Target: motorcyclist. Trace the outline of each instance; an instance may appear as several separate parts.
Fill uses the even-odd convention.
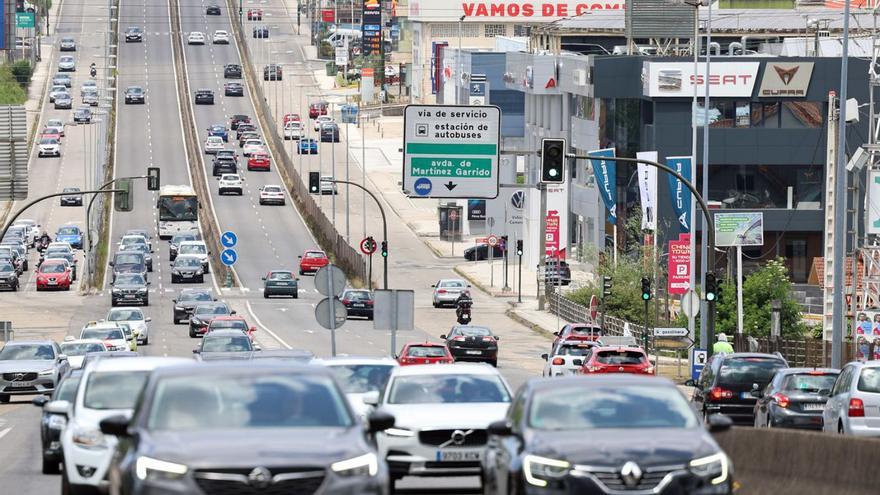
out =
[[[51,242],[51,238],[47,232],[43,231],[38,241],[39,250],[41,251],[46,249]]]
[[[93,61],[90,66],[90,71],[91,77],[95,77],[97,72],[96,65]]]
[[[469,293],[467,292],[462,292],[456,302],[456,316],[459,324],[468,324],[471,319],[471,308],[473,301]]]

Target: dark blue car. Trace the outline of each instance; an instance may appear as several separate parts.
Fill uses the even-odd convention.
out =
[[[83,241],[83,231],[77,226],[68,225],[60,227],[59,228],[56,233],[55,240],[57,242],[66,242],[76,249],[82,249]]]
[[[309,138],[299,140],[299,144],[297,150],[299,154],[318,154],[318,145],[316,140]]]
[[[209,137],[214,136],[221,137],[224,142],[228,142],[229,138],[228,128],[223,124],[214,124],[207,129]]]

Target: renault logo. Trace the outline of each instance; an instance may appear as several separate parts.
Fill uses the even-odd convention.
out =
[[[474,430],[469,430],[465,431],[461,430],[454,430],[451,435],[449,440],[448,440],[439,446],[441,448],[447,447],[451,445],[460,446],[464,445],[467,438]]]
[[[255,467],[248,475],[248,482],[253,488],[260,489],[264,489],[269,486],[272,480],[272,475],[270,471],[263,467]]]
[[[629,461],[622,466],[620,473],[620,475],[626,487],[633,488],[637,486],[641,480],[643,474],[641,469],[635,462]]]

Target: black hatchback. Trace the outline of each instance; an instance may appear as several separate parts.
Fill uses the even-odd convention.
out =
[[[206,6],[206,15],[221,15],[221,10],[220,6],[215,4],[211,4],[211,5]]]
[[[690,380],[686,384],[696,386],[691,400],[704,417],[719,413],[728,416],[736,423],[750,426],[754,424],[754,410],[756,399],[752,394],[752,390],[763,390],[770,382],[778,370],[789,367],[786,361],[780,354],[746,353],[721,353],[710,357],[696,383]]]
[[[754,389],[751,394],[758,400],[755,406],[755,427],[772,427],[823,430],[823,410],[833,386],[841,371],[828,368],[786,368],[779,370],[768,385],[763,389]]]
[[[231,79],[242,79],[242,69],[241,65],[237,64],[226,64],[224,67],[224,78]]]
[[[200,89],[195,92],[195,104],[207,104],[214,105],[214,94],[212,90],[206,89]]]
[[[347,289],[342,294],[340,298],[342,303],[347,308],[347,317],[357,316],[361,316],[371,320],[373,319],[374,309],[374,300],[372,292],[368,290],[356,289]]]
[[[499,337],[493,334],[489,328],[481,326],[469,325],[457,325],[452,327],[448,335],[440,335],[445,341],[446,346],[456,361],[465,361],[488,362],[493,366],[497,366]]]

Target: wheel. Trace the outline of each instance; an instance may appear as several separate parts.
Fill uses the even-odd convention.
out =
[[[60,466],[59,462],[48,459],[43,455],[42,462],[42,474],[60,474]]]
[[[111,307],[115,307],[117,305],[117,301],[115,299],[111,299]]]
[[[263,205],[265,204],[263,200],[259,200],[259,205]]]
[[[294,292],[293,297],[294,299],[298,299],[298,291],[296,292]]]
[[[149,338],[147,335],[144,340],[142,345],[147,346],[145,345],[149,345]]]
[[[838,434],[840,435],[844,435],[845,433],[844,428],[842,422],[839,422],[838,427]]]
[[[304,271],[301,269],[299,269],[299,275],[304,275]]]
[[[263,296],[265,299],[269,299],[269,294],[264,291]]]
[[[148,272],[153,272],[153,268],[152,264],[150,265],[148,265]]]
[[[180,320],[175,317],[173,319],[173,324],[176,325],[180,323]]]
[[[497,359],[496,360],[492,360],[488,363],[492,366],[497,368]]]
[[[202,276],[199,277],[199,283],[204,283],[205,279],[203,274]]]
[[[0,394],[0,403],[8,403],[10,400],[10,396],[6,394]]]
[[[179,280],[178,279],[176,276],[172,275],[171,279],[171,283],[178,283]]]
[[[190,326],[189,329],[189,337],[193,338],[197,337],[197,336],[192,326]]]
[[[149,306],[149,299],[148,297],[144,299],[143,305],[145,306]]]
[[[433,302],[432,303],[432,304],[434,308],[438,308],[440,307],[436,301],[435,301]]]

